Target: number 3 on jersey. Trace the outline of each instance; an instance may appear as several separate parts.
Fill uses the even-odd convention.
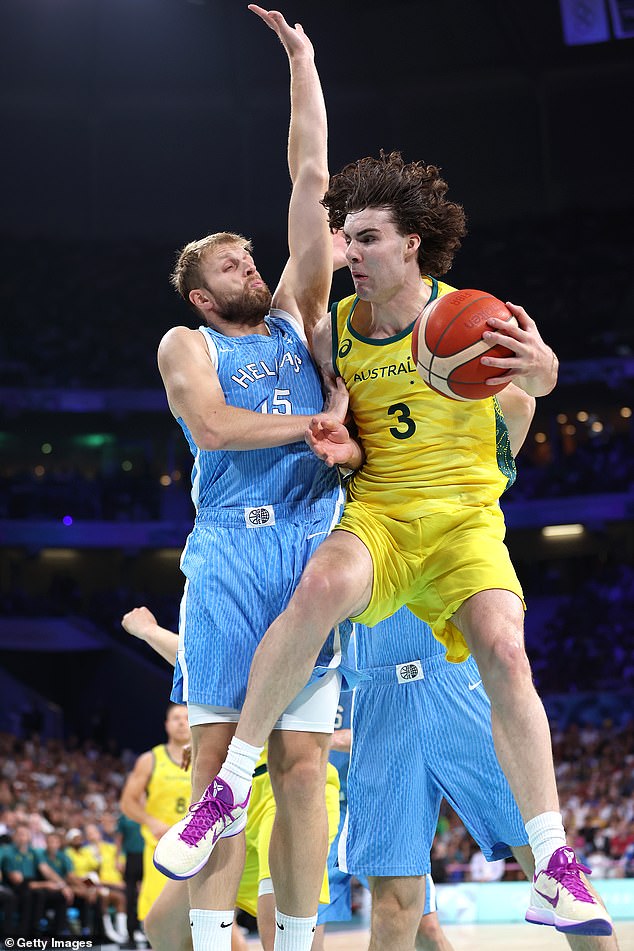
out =
[[[265,400],[262,405],[260,411],[265,414],[270,412],[274,414],[292,414],[292,404],[289,398],[291,390],[275,388],[271,402],[271,409],[268,408],[269,401]]]
[[[397,403],[389,407],[387,411],[389,416],[395,416],[398,425],[390,428],[390,433],[397,439],[406,439],[411,437],[416,430],[416,424],[412,418],[409,407],[404,403]]]

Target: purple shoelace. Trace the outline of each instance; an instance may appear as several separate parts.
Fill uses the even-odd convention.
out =
[[[198,843],[216,822],[224,819],[224,828],[233,821],[230,806],[221,800],[208,798],[203,799],[191,805],[189,811],[191,816],[188,822],[179,834],[179,838],[183,840],[188,846],[196,846]]]
[[[549,866],[545,871],[548,875],[554,878],[568,890],[572,894],[575,899],[586,902],[595,903],[595,899],[589,891],[582,879],[580,873],[591,874],[591,870],[586,866],[578,862],[574,853],[570,850],[566,849],[565,854],[568,860],[566,864],[562,864],[557,867],[552,868]]]

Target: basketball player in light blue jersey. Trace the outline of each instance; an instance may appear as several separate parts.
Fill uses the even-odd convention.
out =
[[[368,878],[372,897],[370,951],[453,951],[433,912],[435,908],[430,857],[442,797],[448,801],[489,861],[513,855],[530,881],[535,867],[522,818],[496,757],[491,728],[490,707],[475,660],[471,657],[459,665],[447,663],[442,645],[434,637],[429,627],[404,608],[371,629],[356,625],[353,645],[356,668],[364,677],[355,687],[351,719],[351,753],[347,779],[347,812],[339,842],[339,867],[360,878]],[[617,951],[616,935],[606,936],[565,935],[574,951]],[[381,769],[377,771],[377,755],[381,753]]]
[[[312,46],[299,24],[293,30],[280,14],[249,6],[278,35],[289,57],[291,79],[291,117],[287,156],[293,185],[288,216],[289,260],[272,296],[255,267],[250,242],[236,233],[222,232],[188,244],[179,255],[171,281],[203,325],[197,330],[175,326],[160,342],[158,360],[171,411],[181,425],[193,454],[192,494],[197,516],[180,562],[186,581],[179,622],[179,644],[172,699],[187,702],[193,742],[192,806],[187,816],[170,830],[186,848],[185,864],[169,862],[164,838],[158,842],[154,864],[172,878],[186,880],[202,868],[200,845],[207,836],[220,840],[213,859],[189,885],[194,951],[228,951],[236,894],[244,860],[243,819],[232,824],[221,821],[235,804],[221,774],[214,782],[214,802],[202,794],[231,748],[244,768],[244,779],[251,781],[253,748],[232,738],[244,698],[252,656],[267,627],[287,605],[307,561],[337,521],[342,497],[337,474],[316,459],[303,440],[307,424],[323,405],[321,385],[308,348],[312,328],[327,304],[332,271],[332,244],[321,199],[328,185],[326,113]],[[340,685],[338,632],[332,632],[320,652],[314,677],[278,720],[269,742],[269,770],[278,808],[269,855],[277,905],[275,951],[300,951],[311,946],[327,849],[327,822],[324,798],[325,774]],[[331,393],[330,408],[343,421],[348,401],[344,387]]]

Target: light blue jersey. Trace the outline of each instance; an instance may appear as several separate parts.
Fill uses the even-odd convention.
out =
[[[196,446],[183,420],[179,420],[194,456],[191,493],[197,516],[183,552],[180,566],[187,579],[180,612],[178,654],[171,697],[173,701],[241,709],[253,655],[267,628],[285,609],[313,552],[338,521],[343,500],[338,473],[318,459],[303,441],[270,449],[203,451]],[[226,336],[208,328],[201,327],[227,403],[256,412],[311,415],[322,410],[322,388],[300,324],[285,312],[273,310],[266,321],[271,335]],[[317,659],[316,674],[339,663],[339,632],[331,632]]]
[[[356,624],[355,647],[357,665],[364,677],[355,688],[352,712],[352,747],[348,778],[348,814],[340,839],[339,866],[357,876],[420,876],[430,872],[430,854],[442,798],[449,802],[489,860],[510,856],[510,846],[527,845],[527,836],[519,811],[497,760],[492,739],[489,704],[476,663],[471,657],[459,664],[449,664],[429,627],[404,608],[372,629]]]
[[[309,353],[301,325],[284,311],[272,310],[267,320],[270,336],[259,334],[228,337],[208,327],[201,327],[227,404],[255,412],[279,414],[311,415],[322,410],[323,397],[319,376]],[[326,498],[337,500],[339,492],[339,480],[335,471],[316,457],[303,440],[284,446],[242,451],[226,450],[205,451],[198,448],[183,420],[179,419],[194,458],[192,473],[192,499],[197,513],[224,508],[258,508],[270,505],[303,505]]]

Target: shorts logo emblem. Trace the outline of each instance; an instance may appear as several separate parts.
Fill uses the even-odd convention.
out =
[[[404,680],[411,680],[415,678],[419,672],[418,667],[414,664],[407,664],[402,666],[400,670],[400,677]]]
[[[269,521],[270,517],[268,510],[264,508],[254,509],[249,513],[249,521],[254,525],[261,525],[265,524]]]

